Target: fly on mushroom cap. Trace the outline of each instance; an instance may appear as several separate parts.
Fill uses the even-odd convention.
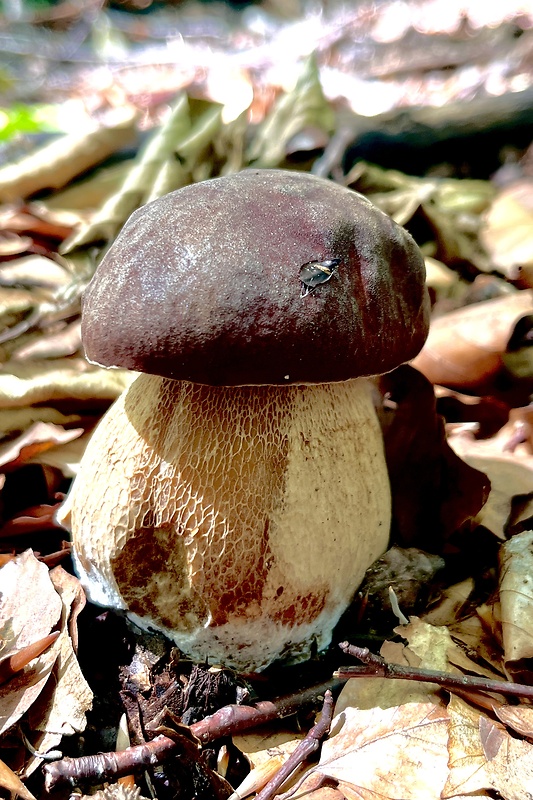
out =
[[[157,200],[134,213],[101,264],[84,298],[83,337],[87,357],[94,362],[211,385],[243,385],[280,384],[289,383],[322,383],[387,372],[417,354],[428,331],[423,259],[410,236],[360,194],[305,173],[270,170],[249,170],[227,177],[192,185]],[[331,264],[328,283],[311,279],[312,292],[302,292],[301,269],[310,264]]]
[[[90,600],[125,612],[140,626],[162,630],[187,654],[246,670],[261,669],[279,657],[302,658],[328,645],[334,625],[349,603],[367,568],[387,547],[390,522],[390,493],[381,434],[368,381],[362,376],[388,371],[417,354],[427,334],[428,316],[423,259],[411,237],[363,197],[336,184],[306,174],[272,170],[253,170],[187,187],[146,205],[132,216],[98,268],[84,299],[83,339],[90,360],[144,371],[106,414],[91,439],[59,519],[72,530],[74,562]]]

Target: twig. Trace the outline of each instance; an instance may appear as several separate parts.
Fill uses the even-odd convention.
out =
[[[44,766],[46,791],[50,791],[62,784],[68,783],[75,785],[80,782],[97,783],[107,780],[114,780],[135,770],[158,765],[176,753],[178,746],[174,740],[164,735],[159,735],[150,742],[129,748],[120,752],[103,753],[77,758],[65,758]],[[190,726],[191,733],[204,744],[234,733],[243,731],[267,722],[293,714],[301,707],[313,701],[328,690],[335,691],[345,683],[345,679],[333,679],[326,683],[315,686],[296,694],[289,695],[270,701],[259,701],[253,706],[244,706],[232,705],[226,706],[208,717]]]
[[[308,733],[278,771],[256,796],[255,800],[272,800],[281,786],[299,766],[318,750],[321,742],[329,732],[333,715],[334,702],[332,694],[328,689],[325,694],[321,713],[317,722]]]
[[[469,675],[457,676],[435,670],[404,666],[385,662],[381,657],[371,653],[368,649],[354,646],[344,642],[339,645],[346,654],[356,657],[366,665],[361,667],[345,667],[338,670],[334,673],[334,677],[346,680],[351,678],[370,677],[409,680],[424,682],[435,683],[444,688],[450,690],[494,692],[507,696],[512,696],[533,699],[533,686],[503,681],[493,680]]]

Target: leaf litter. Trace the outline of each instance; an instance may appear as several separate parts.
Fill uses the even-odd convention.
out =
[[[85,362],[79,332],[80,299],[99,258],[134,208],[186,184],[251,166],[320,167],[314,148],[327,148],[339,122],[338,109],[326,97],[316,59],[306,59],[292,92],[260,92],[231,118],[225,105],[183,92],[160,109],[139,153],[118,164],[105,164],[108,155],[139,139],[141,112],[132,102],[121,116],[111,112],[83,136],[66,137],[0,171],[2,236],[0,242],[0,382],[1,536],[6,561],[0,572],[2,596],[0,669],[13,654],[59,633],[42,652],[0,686],[0,707],[6,764],[0,765],[0,785],[25,798],[33,796],[17,776],[29,777],[44,762],[42,757],[85,729],[93,694],[78,662],[76,620],[84,601],[77,579],[60,565],[49,571],[45,558],[68,552],[53,524],[53,512],[76,470],[85,444],[102,413],[134,377],[122,370],[106,371]],[[376,644],[386,662],[450,674],[529,682],[533,634],[529,580],[533,509],[532,441],[531,274],[531,153],[525,152],[511,182],[408,175],[361,161],[344,171],[342,152],[331,170],[338,180],[363,193],[412,232],[425,253],[434,313],[429,340],[411,367],[404,367],[381,380],[379,395],[393,496],[394,565],[380,565],[383,587],[395,586],[400,612],[411,620],[398,627],[391,604],[376,590],[361,591],[345,623],[352,638],[377,634],[365,617],[382,617]],[[337,700],[335,719],[316,766],[303,766],[289,796],[314,795],[315,800],[388,797],[402,799],[499,795],[510,800],[533,794],[531,768],[531,710],[525,700],[513,705],[496,694],[449,694],[433,684],[373,677],[350,678]],[[262,787],[257,775],[266,763],[271,771],[287,759],[303,736],[285,722],[282,734],[273,723],[257,734],[237,732],[230,743],[230,773],[239,798]],[[158,695],[186,712],[180,694],[192,681],[191,666],[183,664],[166,648],[145,670],[143,687],[128,704],[130,729],[135,727],[134,707],[163,710]],[[127,675],[122,694],[135,691],[128,633],[119,633],[107,615],[92,611],[94,630],[112,630],[108,646],[112,668]],[[259,124],[249,122],[262,103]],[[107,712],[100,726],[114,727]],[[261,693],[261,681],[254,680],[251,691]],[[22,733],[29,738],[35,754],[27,749]],[[289,680],[282,671],[271,680]],[[97,636],[90,647],[103,648]]]

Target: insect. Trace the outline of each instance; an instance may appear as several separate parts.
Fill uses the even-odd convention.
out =
[[[322,261],[311,261],[302,265],[300,269],[299,278],[302,284],[300,297],[305,297],[313,291],[318,286],[330,280],[335,273],[340,262],[340,259],[335,258]]]

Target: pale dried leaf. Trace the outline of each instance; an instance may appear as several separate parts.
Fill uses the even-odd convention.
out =
[[[2,588],[2,603],[0,615],[0,626],[10,625],[12,633],[10,640],[2,651],[2,658],[7,657],[17,650],[47,636],[59,623],[62,611],[62,603],[50,580],[48,568],[37,560],[31,551],[27,551],[0,569],[0,584]],[[0,734],[15,724],[35,701],[43,689],[56,661],[61,646],[58,639],[48,650],[9,681],[0,687]]]
[[[494,266],[512,279],[517,278],[519,268],[533,268],[533,179],[525,177],[500,190],[485,217],[484,225],[480,233],[481,240],[492,260]]]
[[[38,701],[30,710],[31,730],[64,735],[70,735],[84,730],[86,725],[85,713],[92,705],[92,692],[82,674],[74,652],[69,623],[74,607],[76,616],[80,609],[79,604],[84,602],[84,594],[78,579],[68,573],[60,566],[53,569],[49,575],[62,603],[62,613],[61,634],[59,638],[60,648],[54,671],[54,686],[53,693],[46,697],[46,705]]]
[[[92,429],[89,432],[70,442],[49,449],[30,459],[29,463],[36,463],[45,465],[52,467],[61,471],[66,478],[74,478],[78,473],[81,460],[92,434]]]
[[[248,158],[255,162],[254,166],[263,167],[275,167],[280,165],[286,155],[286,145],[292,137],[308,126],[315,126],[328,133],[333,130],[335,123],[334,112],[324,96],[314,55],[310,56],[306,61],[301,74],[294,89],[278,99],[268,116],[258,129],[249,147]]]
[[[486,474],[491,483],[491,490],[487,502],[478,515],[478,521],[501,539],[505,539],[505,530],[511,513],[512,501],[516,496],[527,495],[533,493],[533,456],[525,443],[510,449],[515,429],[511,421],[494,436],[489,439],[476,439],[471,432],[458,427],[448,436],[448,442],[457,455],[474,468]]]
[[[440,595],[438,603],[430,608],[431,609],[422,615],[422,620],[432,625],[438,626],[449,625],[456,621],[462,610],[468,601],[475,587],[475,583],[472,577],[444,589]]]
[[[38,286],[50,289],[58,289],[69,284],[72,279],[69,273],[56,261],[41,255],[30,255],[0,264],[0,280],[4,283],[22,284],[29,287]]]
[[[32,458],[56,445],[67,443],[83,435],[83,428],[77,428],[66,431],[63,427],[49,423],[41,422],[35,422],[30,428],[14,440],[0,446],[0,467],[6,472],[17,468]]]
[[[524,737],[529,739],[533,739],[533,707],[525,705],[499,705],[495,704],[494,712],[498,717],[501,722]]]
[[[319,764],[314,770],[351,785],[366,798],[388,798],[392,800],[439,800],[447,775],[448,752],[447,747],[449,718],[446,710],[431,703],[409,703],[400,707],[384,709],[376,708],[363,710],[348,708],[334,719],[330,737],[323,745]]]
[[[77,320],[67,325],[66,323],[59,331],[50,334],[42,333],[33,341],[23,345],[12,352],[11,359],[18,361],[37,359],[56,358],[74,355],[82,351],[81,330],[81,322]]]
[[[528,531],[514,536],[502,545],[500,552],[500,593],[501,619],[505,656],[506,662],[533,658],[533,531]]]
[[[65,186],[75,176],[98,164],[135,137],[138,116],[136,111],[124,108],[115,124],[62,137],[19,161],[0,168],[0,201],[7,202],[29,196],[40,190]]]
[[[533,795],[533,745],[510,735],[501,724],[492,721],[457,697],[452,695],[448,708],[450,719],[449,747],[450,755],[449,765],[450,771],[442,795],[446,799],[485,790],[492,790],[498,793],[506,800],[522,800]]]
[[[165,124],[154,133],[148,145],[131,167],[118,191],[110,197],[92,219],[64,244],[62,251],[67,253],[76,248],[98,241],[108,241],[113,238],[133,211],[146,202],[159,172],[168,160],[176,161],[176,146],[190,130],[191,124],[186,95],[181,95],[176,102]],[[179,188],[179,182],[172,188]]]
[[[533,291],[527,290],[467,306],[458,310],[450,312],[432,320],[428,338],[421,352],[411,363],[432,382],[453,388],[475,388],[490,380],[502,367],[504,353],[518,321],[523,317],[533,313]]]
[[[395,679],[375,678],[355,678],[347,682],[340,694],[336,704],[337,715],[349,707],[364,709],[371,709],[376,706],[383,708],[390,708],[400,706],[405,703],[424,702],[439,703],[438,688],[433,684]],[[407,647],[398,643],[385,642],[380,652],[387,662],[448,671],[450,667],[447,657],[447,653],[452,644],[451,638],[447,628],[433,626],[413,616],[408,625],[398,626],[394,631],[408,641]]]
[[[12,797],[20,797],[24,800],[36,800],[34,796],[27,788],[16,774],[0,759],[0,787],[6,790],[10,793]]]
[[[34,362],[18,362],[5,365],[0,376],[0,408],[24,406],[63,400],[88,402],[92,401],[113,400],[132,382],[136,375],[125,370],[106,369],[88,364],[83,358],[69,358],[48,362],[44,360]]]
[[[74,414],[65,415],[56,409],[44,406],[34,407],[0,409],[0,438],[4,438],[8,436],[25,430],[35,423],[40,422],[47,423],[51,423],[55,425],[72,425],[80,422],[82,418],[78,415]]]
[[[425,257],[426,275],[426,283],[428,287],[434,291],[437,300],[453,297],[457,292],[461,290],[461,282],[458,273],[436,259],[429,257]]]

